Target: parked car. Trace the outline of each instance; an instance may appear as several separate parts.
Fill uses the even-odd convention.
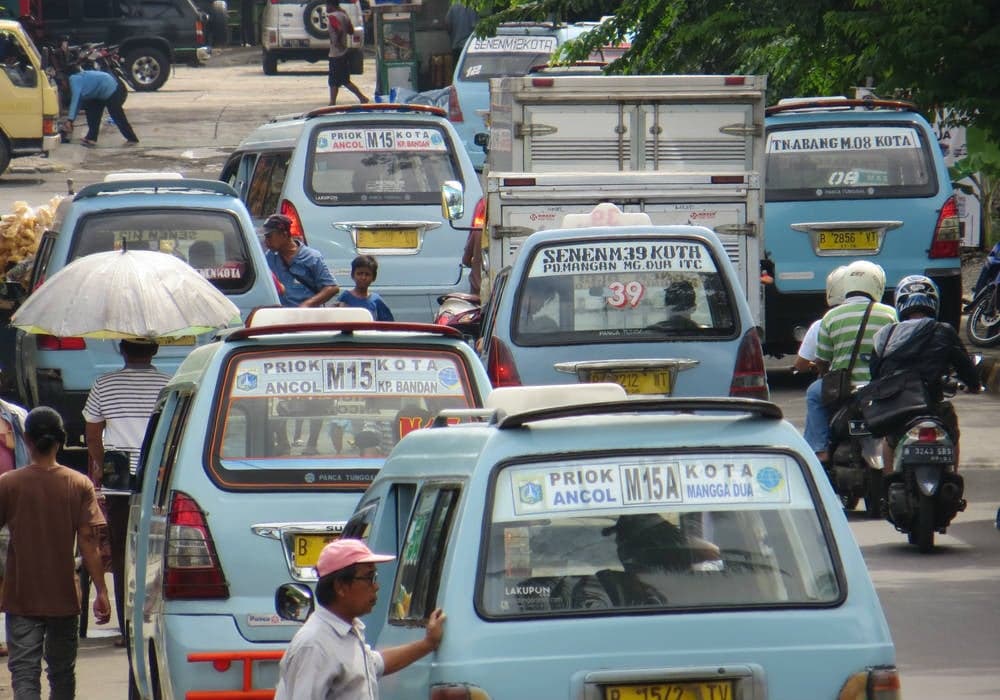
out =
[[[59,107],[56,89],[45,73],[42,59],[37,48],[20,23],[9,20],[0,20],[0,176],[6,171],[12,158],[49,153],[59,142],[57,127]]]
[[[379,103],[320,108],[307,113],[286,173],[278,209],[293,220],[292,235],[301,235],[322,253],[339,284],[349,283],[351,260],[361,253],[374,255],[380,263],[375,287],[398,320],[431,322],[440,295],[468,291],[468,270],[461,262],[468,234],[482,218],[482,194],[477,175],[454,130],[441,109],[423,105]]]
[[[509,76],[526,75],[535,67],[547,64],[553,52],[565,41],[575,38],[594,27],[593,23],[566,24],[550,23],[518,23],[499,24],[495,36],[479,38],[474,35],[469,38],[456,65],[450,89],[448,117],[454,126],[476,170],[481,172],[485,162],[484,139],[488,131],[485,120],[490,108],[490,79]],[[478,133],[484,135],[478,144],[476,139]]]
[[[567,228],[592,215],[568,215],[561,229],[536,232],[527,238],[509,272],[502,273],[484,315],[480,352],[495,387],[506,386],[610,381],[620,383],[630,394],[643,395],[769,397],[760,340],[748,305],[726,252],[713,231],[694,225],[652,226],[644,214],[627,215],[646,219],[643,225]]]
[[[378,566],[379,602],[365,619],[367,640],[381,649],[421,638],[428,613],[440,606],[448,616],[443,642],[435,653],[378,682],[383,700],[410,698],[645,698],[798,700],[802,698],[899,699],[900,682],[891,634],[864,561],[839,502],[811,449],[775,405],[757,400],[696,398],[627,400],[620,386],[598,385],[496,389],[487,400],[488,421],[418,431],[401,441],[363,497],[346,528],[345,537],[362,537],[373,550],[398,556]],[[278,591],[282,603],[292,588],[301,600],[309,592],[292,584]]]
[[[849,100],[842,98],[800,98],[785,100],[767,110],[767,160],[765,190],[765,234],[768,261],[775,282],[765,288],[766,349],[769,354],[794,354],[808,326],[826,310],[825,279],[833,269],[854,259],[868,259],[884,267],[888,282],[885,299],[891,303],[894,284],[908,274],[922,274],[933,278],[941,291],[941,320],[960,327],[962,289],[958,211],[947,167],[933,129],[911,103],[880,100]]]
[[[164,251],[182,257],[236,304],[244,317],[258,306],[278,305],[279,296],[248,213],[232,188],[218,181],[162,177],[158,179],[117,179],[109,175],[110,181],[90,185],[59,203],[51,229],[42,233],[29,282],[29,290],[38,289],[48,277],[83,255],[120,249]],[[19,402],[26,407],[45,405],[55,408],[63,417],[67,432],[67,447],[83,447],[84,432],[83,406],[93,381],[102,374],[123,367],[116,341],[32,335],[18,330],[15,343],[15,375]],[[158,369],[171,375],[195,346],[207,342],[206,336],[187,336],[162,343],[154,362]]]
[[[274,590],[285,581],[313,582],[318,554],[326,542],[336,538],[391,449],[402,436],[428,425],[440,410],[479,408],[491,388],[478,358],[455,331],[428,324],[375,323],[367,310],[344,308],[259,309],[243,328],[191,352],[163,391],[147,431],[145,457],[137,473],[126,566],[129,595],[126,606],[132,680],[139,698],[207,697],[211,692],[251,690],[241,663],[229,665],[230,659],[257,658],[252,680],[259,693],[277,684],[277,660],[297,628],[273,614]],[[319,435],[314,449],[293,442],[295,421]]]
[[[276,75],[279,61],[304,60],[311,62],[326,61],[330,48],[325,0],[274,0],[263,6],[261,20],[262,67],[265,75]],[[349,17],[354,28],[354,35],[348,38],[348,48],[352,74],[363,74],[363,49],[365,41],[365,27],[360,0],[342,0],[340,6]]]

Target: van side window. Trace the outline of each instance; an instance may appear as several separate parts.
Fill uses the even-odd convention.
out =
[[[247,189],[246,200],[247,207],[253,217],[262,218],[276,212],[291,156],[291,150],[281,152],[261,154],[258,158]]]
[[[47,268],[50,262],[55,242],[55,234],[45,232],[50,235],[44,235],[39,245],[32,271],[28,291],[30,292],[39,286],[45,279]]]
[[[176,408],[170,417],[162,453],[158,461],[148,460],[148,466],[156,466],[157,470],[153,503],[165,508],[169,497],[169,484],[176,461],[178,448],[181,442],[189,411],[194,397],[188,394],[178,396]]]
[[[342,537],[354,539],[359,539],[367,541],[371,529],[371,525],[378,510],[380,499],[375,499],[357,510],[348,521],[343,530]]]
[[[399,561],[399,566],[390,603],[389,624],[403,624],[425,619],[435,608],[443,561],[460,491],[457,486],[435,484],[424,488],[419,494],[416,505],[410,518]]]

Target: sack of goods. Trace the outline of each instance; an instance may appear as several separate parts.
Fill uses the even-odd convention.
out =
[[[888,434],[905,419],[915,414],[928,410],[930,402],[925,384],[918,373],[908,371],[895,373],[872,381],[857,391],[856,399],[862,415],[871,433],[876,436],[883,436]]]
[[[6,273],[21,263],[32,260],[36,252],[42,233],[51,226],[56,209],[63,196],[55,196],[48,204],[33,208],[23,201],[16,201],[13,206],[13,213],[0,216],[0,270]],[[17,269],[25,269],[30,273],[30,264]],[[12,275],[7,275],[7,279],[11,280]],[[23,281],[20,279],[13,279],[12,281]],[[17,277],[17,272],[12,276]]]

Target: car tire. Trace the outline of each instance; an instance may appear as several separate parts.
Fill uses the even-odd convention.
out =
[[[0,175],[6,172],[6,171],[9,166],[11,158],[11,154],[9,146],[4,136],[0,135]]]
[[[311,36],[318,39],[329,39],[329,33],[327,23],[325,10],[326,0],[313,0],[306,5],[303,11],[303,21],[306,32]]]
[[[277,74],[278,57],[274,54],[275,53],[264,50],[262,56],[262,65],[263,73],[269,76]]]
[[[139,47],[128,51],[123,62],[126,73],[132,85],[136,91],[156,91],[165,84],[169,75],[170,65],[167,55],[160,49],[152,47]]]

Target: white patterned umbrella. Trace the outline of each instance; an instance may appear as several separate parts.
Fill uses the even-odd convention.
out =
[[[91,254],[77,259],[50,277],[28,297],[12,318],[12,324],[30,333],[67,337],[84,337],[102,339],[157,339],[197,335],[241,323],[239,310],[230,300],[184,261],[170,254],[158,252],[125,250]]]

